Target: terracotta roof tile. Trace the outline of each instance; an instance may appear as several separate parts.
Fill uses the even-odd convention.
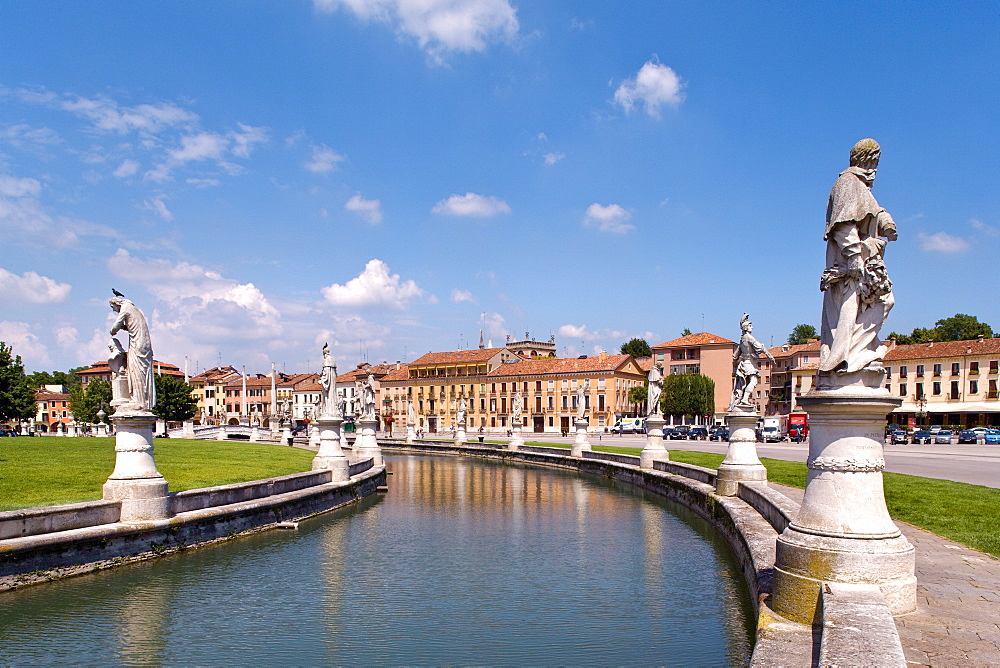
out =
[[[505,348],[491,348],[479,349],[475,349],[454,351],[438,352],[429,352],[409,364],[414,365],[422,365],[452,363],[484,362],[487,361],[500,352],[505,350]]]
[[[902,360],[958,357],[968,355],[1000,355],[1000,338],[981,339],[898,345],[888,352],[884,359],[888,362]]]
[[[735,342],[720,336],[705,332],[699,332],[690,334],[652,347],[655,349],[663,348],[690,347],[712,345],[721,345],[726,344],[733,345]]]

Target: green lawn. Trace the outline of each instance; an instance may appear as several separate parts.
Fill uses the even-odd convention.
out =
[[[19,437],[0,439],[0,511],[101,499],[101,487],[115,467],[114,438]],[[173,439],[155,439],[156,467],[167,480],[171,491],[177,491],[266,478],[309,470],[314,453],[296,448],[259,443]]]
[[[886,472],[883,476],[887,507],[892,518],[917,526],[986,553],[1000,558],[1000,489],[964,483]],[[801,488],[805,488],[806,468],[804,463],[762,458],[762,462],[768,470],[768,480],[775,483]],[[716,469],[724,458],[723,454],[670,450],[670,460]],[[594,446],[595,450],[613,453],[637,455],[641,449],[615,446]],[[569,445],[534,442],[529,444],[569,448]]]

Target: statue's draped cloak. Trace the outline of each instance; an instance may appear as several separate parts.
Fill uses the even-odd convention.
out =
[[[144,315],[131,301],[123,300],[116,320],[112,328],[112,334],[124,328],[129,335],[129,341],[126,358],[126,369],[133,408],[141,410],[151,411],[156,401],[156,397],[153,372],[153,355],[148,327]]]

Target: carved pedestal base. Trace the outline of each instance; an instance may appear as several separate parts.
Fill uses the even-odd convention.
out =
[[[312,463],[312,470],[330,470],[332,474],[331,482],[349,481],[348,460],[342,449],[340,439],[340,431],[343,420],[338,417],[320,416],[313,427],[319,433],[319,449]]]
[[[183,422],[182,437],[186,439],[194,439],[195,437],[194,424],[193,420],[186,420]]]
[[[727,417],[730,438],[726,457],[718,470],[716,493],[723,496],[733,496],[737,494],[739,481],[758,482],[767,480],[767,471],[758,457],[756,449],[756,424],[760,416],[751,412],[730,412]]]
[[[226,430],[225,425],[220,425],[217,433],[216,440],[223,441],[227,439]]]
[[[576,430],[575,439],[571,449],[571,456],[578,457],[583,457],[583,452],[593,450],[589,442],[588,437],[589,419],[585,417],[576,419],[574,423]]]
[[[798,515],[777,540],[773,608],[779,615],[803,623],[812,623],[823,582],[878,585],[893,616],[916,610],[916,583],[914,575],[914,550],[889,517],[884,498],[882,472],[884,466],[882,438],[886,415],[902,403],[883,392],[851,394],[819,391],[806,394],[798,402],[809,413],[810,439],[807,482],[803,502]]]
[[[309,446],[319,448],[321,441],[321,431],[317,420],[310,425],[309,440]],[[338,446],[340,442],[339,433],[339,426],[338,429]]]
[[[508,444],[508,448],[512,451],[517,451],[520,447],[524,445],[524,441],[522,433],[522,424],[519,419],[512,422],[512,436]]]
[[[646,469],[652,469],[654,460],[669,461],[669,453],[664,444],[663,429],[666,422],[662,416],[658,415],[652,415],[646,419],[647,436],[645,445],[643,449],[640,453],[640,467]]]
[[[374,466],[382,466],[384,461],[376,436],[377,421],[374,419],[362,419],[360,422],[360,433],[354,444],[353,451],[355,458],[364,460],[372,457]]]
[[[152,414],[134,414],[115,415],[111,418],[116,427],[116,460],[115,469],[102,489],[104,499],[121,501],[121,522],[136,522],[163,519],[170,516],[170,512],[167,482],[156,468],[153,453],[153,429],[156,419]]]
[[[411,424],[407,424],[406,429],[404,442],[407,444],[412,444],[416,438],[415,425]]]

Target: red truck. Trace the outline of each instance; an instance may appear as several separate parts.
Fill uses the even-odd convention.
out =
[[[790,440],[800,443],[808,437],[808,414],[804,412],[794,412],[789,414],[788,419],[788,432]]]

